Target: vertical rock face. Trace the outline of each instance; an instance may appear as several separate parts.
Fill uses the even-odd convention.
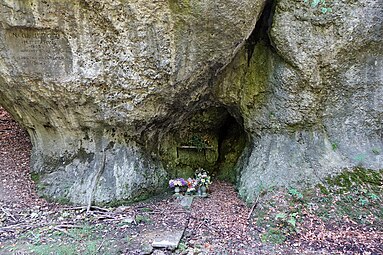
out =
[[[106,0],[36,1],[0,0],[0,104],[27,128],[33,143],[32,170],[40,175],[39,186],[41,194],[51,198],[85,204],[90,202],[101,203],[116,200],[132,200],[142,198],[165,187],[168,177],[191,174],[201,165],[223,178],[237,182],[241,195],[249,201],[263,188],[275,185],[296,185],[319,182],[328,175],[349,167],[360,166],[375,169],[383,168],[383,99],[383,50],[382,27],[383,7],[380,1],[316,1],[284,0],[279,1],[229,0],[207,1],[194,0],[126,1]]]
[[[212,83],[215,73],[230,61],[237,47],[243,43],[251,32],[264,6],[263,1],[246,0],[241,2],[229,0],[209,1],[163,0],[159,1],[123,1],[109,0],[37,1],[0,0],[0,103],[28,130],[33,143],[32,170],[40,175],[39,188],[41,194],[51,198],[69,200],[76,203],[103,202],[141,198],[164,187],[168,174],[162,161],[160,150],[155,144],[169,144],[173,133],[197,112],[221,104],[212,99],[211,92]],[[201,128],[194,128],[195,132],[201,132]]]
[[[276,4],[272,25],[269,30],[270,41],[266,43],[259,42],[247,64],[245,52],[234,61],[223,76],[221,85],[218,85],[220,99],[227,104],[240,104],[240,111],[245,121],[245,129],[252,134],[252,143],[243,159],[239,185],[240,193],[250,201],[260,189],[275,185],[297,185],[321,181],[328,175],[349,167],[359,166],[375,169],[383,169],[383,126],[382,122],[383,54],[383,4],[378,1],[348,1],[340,2],[330,1],[317,5],[316,1],[311,2],[283,0]]]

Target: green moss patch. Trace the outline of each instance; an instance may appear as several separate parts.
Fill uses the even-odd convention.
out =
[[[322,228],[321,231],[333,231],[338,228],[340,229],[345,228],[360,229],[360,231],[383,231],[383,171],[377,171],[360,168],[346,171],[336,176],[327,178],[326,182],[318,185],[314,187],[300,190],[293,187],[289,188],[281,188],[277,190],[269,191],[259,199],[259,204],[253,214],[252,223],[257,228],[260,233],[258,234],[261,241],[277,244],[291,241],[291,242],[308,232],[311,231],[314,225]]]

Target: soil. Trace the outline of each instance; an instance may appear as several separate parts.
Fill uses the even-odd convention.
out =
[[[359,224],[346,217],[338,224],[325,224],[323,220],[312,213],[307,206],[302,206],[296,201],[292,204],[283,193],[262,197],[252,213],[253,217],[248,217],[252,208],[240,200],[234,186],[224,182],[214,181],[209,190],[209,198],[194,198],[191,208],[184,208],[170,192],[146,201],[114,208],[105,208],[93,207],[87,212],[87,208],[49,203],[36,195],[34,183],[31,179],[29,164],[31,145],[28,135],[11,117],[6,111],[0,108],[0,254],[7,254],[383,254],[383,227],[373,227],[382,223],[382,219],[371,217],[372,224]],[[173,251],[152,249],[150,244],[160,232],[184,229],[184,235],[177,249]],[[276,212],[278,206],[283,204],[287,208],[298,207],[299,214],[292,213],[284,217],[295,217],[294,228],[289,218],[271,216]],[[375,203],[381,203],[380,193]],[[273,202],[276,206],[270,207],[268,202]],[[271,224],[275,224],[274,228],[270,231]]]

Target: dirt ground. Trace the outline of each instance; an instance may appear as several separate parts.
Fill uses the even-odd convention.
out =
[[[316,214],[332,210],[331,206],[325,210],[319,208],[324,203],[304,202],[298,191],[289,194],[277,191],[271,192],[267,195],[260,197],[251,217],[248,217],[251,207],[240,200],[234,186],[225,182],[213,181],[208,198],[194,198],[191,208],[183,208],[170,192],[146,201],[114,208],[106,208],[92,207],[90,211],[83,207],[56,204],[47,202],[36,195],[34,184],[29,173],[29,161],[31,146],[28,134],[0,107],[0,254],[375,254],[383,254],[382,198],[379,191],[364,193],[368,202],[363,202],[356,217],[362,217],[363,221],[359,222],[350,216],[343,215],[341,221],[326,214],[328,221]],[[184,229],[183,237],[177,249],[172,251],[152,249],[150,245],[156,233],[163,231],[170,231]],[[328,202],[330,198],[319,194],[314,196]]]

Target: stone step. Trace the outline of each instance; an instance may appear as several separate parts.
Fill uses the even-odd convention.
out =
[[[178,246],[181,239],[185,230],[185,227],[181,230],[166,231],[159,233],[159,234],[155,239],[152,244],[153,249],[154,248],[159,248],[171,250],[175,250]]]

